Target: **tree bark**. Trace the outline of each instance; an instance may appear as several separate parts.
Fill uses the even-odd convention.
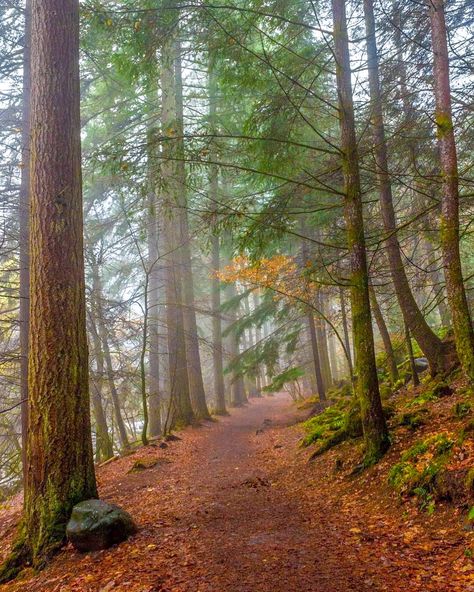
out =
[[[95,311],[98,331],[102,345],[102,349],[105,361],[107,381],[109,386],[116,421],[120,440],[121,448],[126,449],[130,446],[125,425],[122,415],[120,404],[120,398],[116,387],[112,360],[109,343],[109,336],[106,324],[102,301],[103,297],[101,280],[97,263],[92,263],[93,289],[93,304]]]
[[[377,324],[378,329],[383,343],[387,359],[387,364],[391,383],[395,384],[399,377],[394,351],[390,335],[377,299],[375,291],[373,287],[369,285],[369,290],[372,312]]]
[[[326,326],[326,322],[320,315],[316,321],[315,325],[320,355],[321,368],[326,390],[330,388],[333,382],[332,374],[329,357]],[[317,308],[325,315],[325,309],[324,302],[321,296],[321,292],[319,289],[316,296]]]
[[[179,207],[178,211],[180,226],[181,244],[180,248],[181,258],[181,277],[184,300],[184,307],[183,311],[185,330],[190,395],[194,413],[197,419],[209,419],[210,415],[207,405],[202,373],[195,306],[194,289],[194,281],[192,269],[191,245],[186,194],[187,190],[184,157],[184,140],[183,87],[182,80],[181,45],[177,36],[175,52],[175,76],[176,98],[177,128],[179,155],[177,163],[179,188]]]
[[[386,244],[391,276],[394,284],[398,302],[405,321],[429,362],[432,374],[436,374],[445,370],[447,362],[445,346],[432,330],[420,310],[412,293],[404,267],[397,235],[397,229],[388,164],[387,148],[383,117],[379,73],[379,62],[375,31],[375,21],[373,7],[373,0],[364,0],[364,9],[367,45],[371,119],[380,203],[384,228],[387,235]]]
[[[322,373],[320,360],[318,343],[314,315],[312,311],[307,314],[308,327],[310,339],[313,365],[316,381],[316,385],[320,401],[326,401],[326,391],[325,384]]]
[[[30,265],[29,400],[28,452],[22,524],[13,553],[2,569],[1,580],[14,576],[21,567],[28,563],[39,569],[65,542],[65,528],[73,506],[82,500],[97,497],[90,424],[83,246],[79,90],[79,0],[31,0],[31,133],[30,170],[31,174]]]
[[[452,114],[447,37],[443,0],[429,0],[428,7],[430,18],[433,55],[434,88],[436,103],[436,112],[435,117],[442,174],[443,193],[441,203],[441,223],[440,236],[444,262],[447,296],[452,319],[457,352],[463,369],[470,380],[474,380],[474,333],[464,286],[459,245],[460,240],[459,227],[459,195],[457,154]]]
[[[177,129],[176,91],[175,80],[175,60],[176,42],[173,35],[167,34],[162,46],[162,66],[161,77],[162,99],[162,135],[167,138],[163,143],[162,180],[167,219],[164,226],[166,249],[166,301],[168,341],[170,396],[170,406],[164,431],[168,431],[174,427],[188,425],[194,421],[194,413],[191,405],[183,309],[182,290],[179,274],[181,263],[180,245],[181,239],[180,216],[177,211],[181,204],[180,197],[181,189],[177,161],[180,151]]]
[[[96,461],[99,462],[107,460],[113,456],[113,443],[108,431],[107,421],[102,402],[102,396],[104,377],[104,357],[98,332],[92,314],[89,314],[89,334],[91,335],[93,346],[93,356],[96,365],[96,369],[92,381],[93,386],[91,394],[92,404],[96,428]]]
[[[417,387],[420,383],[417,371],[414,355],[411,339],[410,331],[407,325],[405,323],[405,338],[407,350],[408,358],[409,358],[410,366],[412,374],[412,379],[414,387]]]
[[[351,302],[357,377],[356,390],[360,404],[365,444],[365,463],[369,464],[379,459],[389,447],[388,433],[382,408],[377,376],[368,287],[368,275],[362,209],[362,200],[360,183],[357,142],[355,130],[348,37],[347,30],[345,0],[332,0],[336,65],[341,138],[342,163],[344,178],[344,212],[346,223],[348,245],[351,262]]]
[[[320,401],[325,401],[327,384],[324,379],[323,376],[320,352],[320,344],[318,341],[313,309],[309,308],[306,315],[310,340],[313,366],[317,389]],[[304,270],[310,261],[308,249],[308,244],[306,238],[303,238],[301,246],[302,264]],[[301,228],[301,235],[306,235],[307,230],[303,221]],[[305,279],[306,291],[309,292],[309,288]]]
[[[237,371],[233,371],[231,377],[231,406],[236,407],[240,407],[245,404],[246,400],[245,393],[245,388],[243,376]],[[234,330],[231,330],[229,337],[229,352],[232,364],[240,357],[240,341],[238,336]],[[226,290],[228,300],[234,299],[237,295],[235,284],[228,284]],[[234,324],[237,320],[238,317],[236,309],[230,313],[230,325]]]
[[[29,332],[29,285],[30,281],[29,230],[30,180],[30,122],[31,60],[30,49],[31,39],[31,0],[26,0],[25,7],[25,26],[23,64],[22,122],[21,180],[19,202],[19,225],[20,229],[19,244],[20,290],[19,321],[20,343],[20,383],[22,454],[23,476],[26,476],[27,457],[28,405],[28,354]]]
[[[339,290],[340,301],[342,322],[343,327],[344,341],[346,352],[346,359],[348,366],[350,377],[352,381],[354,371],[352,357],[348,323],[347,316],[346,303],[344,291],[344,288],[340,287]]]
[[[148,361],[148,383],[149,421],[148,432],[151,437],[155,437],[161,435],[161,407],[160,384],[159,353],[159,304],[160,282],[157,211],[157,195],[156,190],[158,183],[159,168],[156,156],[157,147],[156,128],[152,121],[149,127],[147,137],[148,182],[147,215],[148,220],[147,227],[147,236],[148,258],[147,268],[148,278],[148,288],[147,305],[149,342]],[[154,101],[149,90],[148,95],[150,104],[154,106]],[[152,80],[148,85],[152,86],[156,81]],[[156,59],[154,53],[151,59]]]

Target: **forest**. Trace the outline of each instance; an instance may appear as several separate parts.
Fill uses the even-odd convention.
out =
[[[463,0],[0,0],[0,592],[474,592],[474,111],[474,1]]]

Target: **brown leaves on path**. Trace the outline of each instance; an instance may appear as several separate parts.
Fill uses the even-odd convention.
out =
[[[450,525],[442,529],[415,515],[405,516],[390,492],[381,489],[376,469],[355,481],[334,472],[335,450],[313,464],[306,463],[308,452],[297,449],[299,427],[285,427],[294,412],[285,396],[254,400],[246,408],[235,410],[231,417],[181,432],[182,441],[171,443],[165,450],[150,446],[100,468],[98,472],[101,497],[121,505],[133,515],[141,528],[136,536],[116,548],[82,556],[68,546],[40,575],[26,574],[23,579],[0,588],[0,592],[215,592],[360,592],[389,590],[393,592],[450,592],[474,590],[468,561],[464,554],[467,533],[462,533],[450,509]],[[19,506],[0,511],[1,554],[6,554]],[[129,472],[137,460],[148,469]],[[256,437],[256,430],[263,427],[264,432]]]

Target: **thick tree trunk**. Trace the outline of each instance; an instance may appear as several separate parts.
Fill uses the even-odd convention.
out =
[[[443,193],[441,204],[441,245],[443,254],[448,302],[451,313],[457,352],[464,371],[470,379],[474,381],[474,334],[464,286],[459,245],[460,240],[459,229],[459,195],[457,155],[452,115],[447,38],[443,0],[429,0],[428,7],[430,17],[433,55],[434,85],[436,104],[436,112],[435,116],[442,173]]]
[[[390,445],[380,397],[376,368],[368,286],[368,272],[367,268],[357,145],[354,118],[349,50],[347,30],[345,0],[332,0],[335,50],[341,136],[342,164],[344,176],[344,190],[345,196],[344,211],[346,223],[348,245],[351,261],[351,302],[355,352],[356,356],[357,395],[360,403],[365,443],[365,463],[371,463],[380,458]]]
[[[387,366],[389,371],[391,384],[395,384],[399,377],[393,346],[387,326],[378,302],[374,288],[370,285],[369,290],[372,312],[377,324],[378,329],[382,340],[387,359]]]
[[[210,415],[207,405],[202,373],[195,307],[194,288],[194,282],[192,268],[191,245],[186,194],[187,190],[185,165],[184,160],[184,144],[183,140],[184,130],[183,95],[181,53],[181,46],[178,38],[176,41],[175,64],[176,104],[177,114],[177,132],[179,140],[179,156],[177,164],[179,184],[179,210],[181,237],[181,279],[183,288],[184,306],[183,312],[184,318],[190,394],[194,413],[197,419],[209,419]]]
[[[29,332],[29,290],[30,276],[29,267],[30,263],[29,250],[29,215],[30,193],[30,122],[31,64],[30,46],[31,40],[31,0],[26,0],[25,7],[25,27],[23,63],[22,125],[21,180],[19,202],[19,224],[20,228],[19,245],[20,291],[19,320],[20,342],[20,382],[22,453],[23,474],[25,478],[27,461],[26,455],[27,447],[28,413],[28,354]]]
[[[188,425],[194,421],[194,413],[191,405],[183,309],[182,291],[180,277],[181,255],[180,251],[181,243],[181,217],[178,211],[181,203],[180,196],[182,189],[179,179],[179,170],[177,163],[180,147],[177,138],[177,120],[175,74],[175,58],[176,44],[173,35],[168,34],[162,45],[162,68],[161,77],[162,99],[162,135],[168,139],[163,144],[162,180],[167,219],[164,225],[166,248],[166,299],[170,394],[170,406],[165,428],[166,432],[173,427]]]
[[[419,308],[411,290],[404,267],[397,235],[397,229],[388,164],[387,147],[385,135],[380,88],[379,71],[379,63],[375,32],[375,23],[373,7],[373,0],[364,0],[364,8],[366,31],[370,96],[371,102],[371,118],[380,202],[384,228],[387,235],[386,244],[390,270],[400,308],[405,321],[428,360],[433,375],[446,370],[446,349],[443,343],[430,328]]]
[[[75,0],[31,0],[31,151],[30,268],[29,399],[28,452],[24,499],[24,514],[18,540],[11,558],[4,566],[1,579],[13,576],[20,566],[28,562],[39,569],[65,541],[65,528],[73,506],[80,501],[97,496],[90,424],[84,275],[79,96],[79,2]]]

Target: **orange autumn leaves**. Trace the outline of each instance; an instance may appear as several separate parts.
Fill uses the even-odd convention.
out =
[[[284,255],[276,255],[270,258],[263,258],[253,262],[246,257],[241,255],[235,258],[232,263],[215,274],[223,283],[231,283],[238,282],[247,287],[272,290],[278,300],[282,299],[293,302],[310,303],[313,299],[319,285],[310,279],[306,273],[300,268],[294,258]]]

